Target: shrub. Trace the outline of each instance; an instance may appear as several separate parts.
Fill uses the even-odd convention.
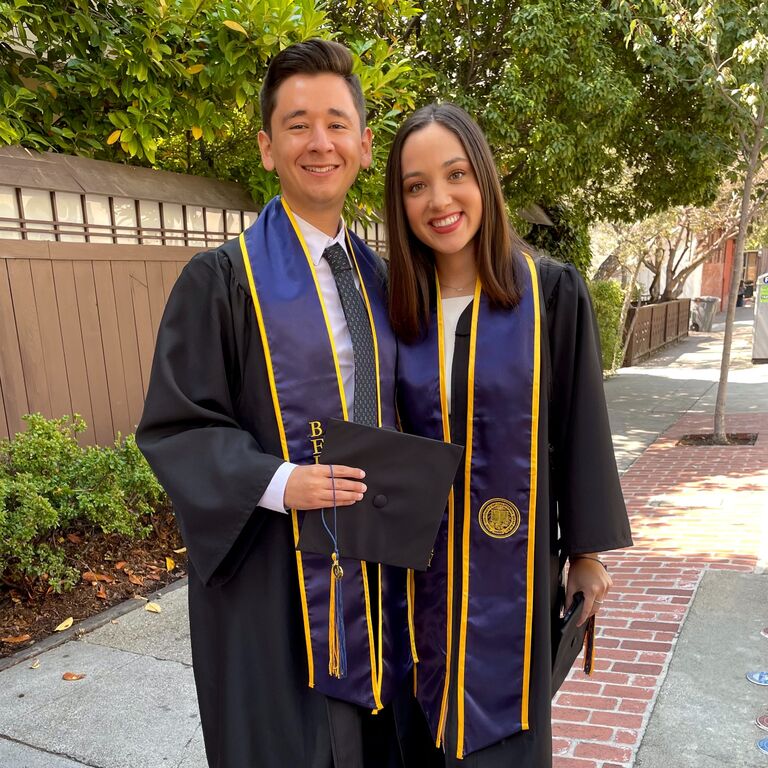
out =
[[[137,447],[133,435],[117,439],[113,447],[79,446],[76,436],[87,427],[79,415],[48,419],[39,414],[26,415],[27,431],[18,433],[12,440],[0,441],[0,579],[5,581],[38,580],[47,583],[57,592],[71,588],[79,578],[79,571],[68,563],[61,545],[66,530],[74,528],[121,534],[131,538],[146,537],[151,529],[150,521],[153,510],[166,499],[163,491]]]
[[[619,325],[624,297],[623,291],[619,283],[613,280],[597,281],[591,282],[589,287],[598,324],[601,343],[603,370],[612,370],[614,366],[614,356],[619,352],[622,339],[622,330]]]

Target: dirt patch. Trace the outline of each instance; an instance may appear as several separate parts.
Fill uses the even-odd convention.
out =
[[[105,535],[100,532],[78,530],[68,531],[59,545],[67,552],[67,561],[81,572],[81,580],[71,591],[58,594],[40,584],[14,585],[0,584],[0,658],[10,655],[52,634],[57,626],[70,617],[77,623],[127,599],[152,593],[186,575],[186,552],[176,552],[184,547],[170,508],[156,512],[152,534],[145,540],[130,540],[118,535]]]
[[[714,442],[714,436],[711,432],[707,434],[691,434],[685,435],[675,444],[679,446],[713,446],[724,447]],[[754,445],[758,437],[758,433],[727,433],[726,437],[728,441],[727,446],[749,446]]]

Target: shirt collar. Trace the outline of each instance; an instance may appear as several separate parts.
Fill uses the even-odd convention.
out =
[[[340,222],[340,227],[336,237],[331,237],[294,213],[294,217],[306,244],[311,258],[316,267],[319,264],[325,249],[334,244],[339,244],[347,253],[346,240],[346,229],[342,218]]]

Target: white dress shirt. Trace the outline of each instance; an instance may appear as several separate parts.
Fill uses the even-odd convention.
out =
[[[348,412],[352,414],[354,403],[354,361],[352,343],[335,280],[329,264],[322,256],[326,248],[337,243],[348,253],[346,239],[346,230],[342,220],[339,232],[335,237],[331,237],[294,214],[298,226],[313,262],[337,353]],[[275,511],[285,512],[284,499],[285,487],[291,472],[298,466],[290,462],[284,462],[276,471],[259,502],[259,506]],[[359,289],[359,282],[356,271],[352,270],[355,283]]]
[[[455,345],[456,332],[460,316],[473,299],[473,295],[442,298],[444,341],[444,374],[446,386],[448,413],[451,414],[452,383],[452,369]]]

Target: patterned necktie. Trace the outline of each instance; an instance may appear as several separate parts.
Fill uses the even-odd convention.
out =
[[[373,340],[368,314],[362,298],[354,282],[351,264],[347,255],[342,246],[337,243],[325,249],[323,256],[330,266],[335,280],[352,342],[354,363],[354,421],[365,425],[378,426],[376,373]]]

